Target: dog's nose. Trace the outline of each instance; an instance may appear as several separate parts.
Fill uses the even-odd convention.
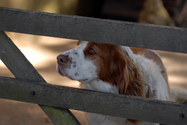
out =
[[[67,55],[63,55],[61,54],[57,56],[57,63],[61,65],[64,64],[66,64],[68,61],[69,60]]]

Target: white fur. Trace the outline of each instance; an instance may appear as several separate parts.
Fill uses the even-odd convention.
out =
[[[162,100],[168,100],[168,101],[170,100],[168,86],[164,78],[161,73],[161,71],[158,65],[157,65],[153,62],[140,55],[136,55],[135,61],[136,65],[137,63],[141,69],[141,70],[145,73],[141,75],[144,75],[145,81],[145,82],[151,86],[151,89],[152,95],[156,94],[154,95],[157,95],[152,97],[155,99]],[[146,87],[146,92],[148,89],[146,85]]]
[[[61,54],[66,55],[70,56],[69,57],[72,61],[71,67],[67,68],[60,68],[59,64],[58,66],[57,64],[57,69],[59,73],[70,78],[70,79],[79,81],[83,83],[87,83],[95,79],[97,79],[97,75],[96,72],[97,68],[93,63],[92,61],[88,60],[85,59],[83,50],[84,50],[87,44],[87,42],[82,41],[79,46],[78,46],[75,48],[70,50],[63,53]]]
[[[72,79],[77,80],[84,84],[80,87],[87,89],[106,92],[113,93],[119,93],[118,88],[107,83],[99,79],[96,72],[97,68],[92,61],[85,58],[84,55],[83,51],[87,44],[87,42],[81,42],[79,46],[71,50],[65,52],[62,54],[69,55],[72,59],[72,63],[76,63],[76,67],[70,66],[72,67],[68,69],[64,69],[62,70],[58,65],[58,71],[62,74]],[[141,69],[144,73],[141,75],[145,78],[145,82],[151,86],[150,90],[152,95],[154,99],[165,100],[169,100],[169,96],[168,87],[166,82],[161,73],[161,71],[159,67],[153,62],[140,55],[134,55],[129,47],[124,46],[120,47],[125,51],[126,51],[131,60],[138,64]],[[88,124],[91,125],[133,125],[132,123],[128,122],[127,123],[125,118],[120,118],[109,116],[100,115],[100,114],[89,113],[88,120]],[[158,125],[157,123],[141,122],[140,122],[135,125]],[[145,87],[145,91],[148,91],[148,87],[146,85]],[[79,75],[74,76],[77,72]],[[74,54],[76,51],[77,55]]]
[[[152,61],[146,58],[142,55],[137,55],[133,54],[133,53],[129,47],[125,46],[121,46],[122,49],[127,52],[128,55],[131,59],[134,62],[138,65],[143,72],[143,74],[142,74],[145,79],[145,82],[151,86],[150,88],[152,93],[152,95],[157,95],[153,97],[154,99],[163,100],[170,100],[168,87],[167,83],[164,78],[161,72],[161,70],[158,65],[157,65]],[[145,87],[146,93],[148,90],[148,86]]]

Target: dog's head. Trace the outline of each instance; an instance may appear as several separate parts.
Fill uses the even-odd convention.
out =
[[[79,41],[77,47],[61,54],[57,57],[57,64],[58,64],[57,68],[58,72],[62,75],[70,78],[70,79],[79,81],[84,84],[89,83],[96,80],[102,80],[102,81],[117,87],[120,94],[134,95],[139,96],[143,96],[145,95],[143,87],[143,82],[139,68],[134,62],[134,55],[130,49],[129,47],[121,46],[106,44],[90,42],[83,41]]]

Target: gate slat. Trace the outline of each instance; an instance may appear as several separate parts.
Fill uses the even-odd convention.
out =
[[[0,30],[4,31],[8,31],[47,36],[59,37],[72,39],[85,40],[95,42],[114,44],[130,46],[135,47],[146,48],[160,50],[187,53],[187,29],[166,27],[162,26],[151,25],[134,23],[118,21],[107,20],[90,18],[75,16],[70,16],[57,14],[53,14],[41,12],[23,10],[3,8],[0,8]]]
[[[41,105],[45,105],[64,108],[72,109],[90,112],[101,114],[127,118],[140,120],[160,123],[170,125],[186,125],[187,121],[187,104],[183,103],[170,102],[144,98],[139,97],[135,96],[130,96],[118,94],[107,93],[81,89],[72,88],[63,86],[59,86],[55,85],[32,81],[28,81],[20,79],[0,77],[0,88],[3,88],[0,92],[0,98],[10,99],[15,100],[28,102],[32,103],[36,103]],[[31,91],[35,91],[35,95],[31,95]]]
[[[12,73],[16,78],[19,78],[41,82],[45,83],[45,81],[42,77],[35,69],[32,65],[25,57],[21,52],[8,37],[2,30],[0,33],[0,51],[1,59],[7,67]],[[70,111],[67,109],[57,109],[53,107],[48,107],[48,108],[41,106],[40,106],[46,114],[52,120],[55,125],[80,125],[80,124]],[[51,112],[55,112],[54,111],[59,112],[52,115]],[[3,92],[2,87],[0,91]]]

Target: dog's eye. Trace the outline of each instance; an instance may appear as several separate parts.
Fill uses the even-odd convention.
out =
[[[88,51],[89,54],[95,54],[95,52],[91,47]]]

